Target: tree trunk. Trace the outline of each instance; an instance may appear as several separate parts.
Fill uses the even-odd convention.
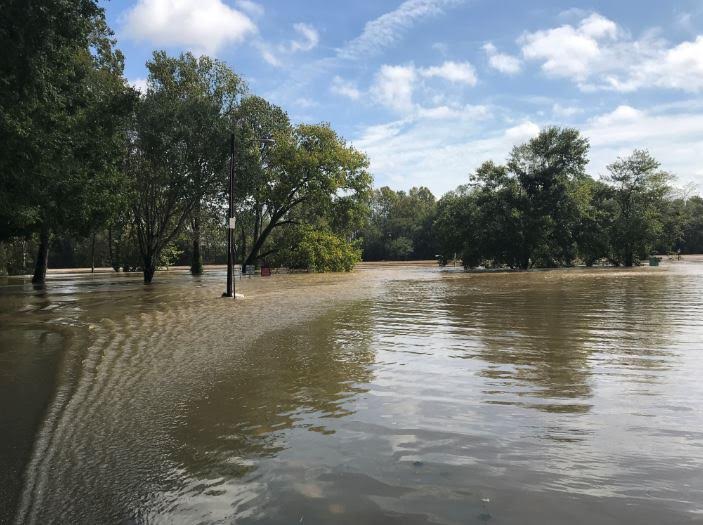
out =
[[[96,234],[97,233],[93,232],[91,242],[91,273],[94,273],[95,267],[95,250]]]
[[[242,270],[246,266],[255,264],[256,260],[256,255],[260,250],[266,240],[268,236],[271,232],[276,226],[278,221],[282,215],[271,217],[271,220],[263,230],[260,235],[255,241],[251,251],[243,263]]]
[[[151,256],[145,255],[143,259],[144,261],[144,267],[143,271],[144,277],[144,283],[149,285],[152,281],[156,270],[156,266]]]
[[[254,224],[253,239],[254,247],[256,250],[257,242],[261,234],[261,208],[258,199],[255,203],[255,213]],[[253,251],[249,258],[250,259],[255,260],[257,256],[257,253]]]
[[[241,247],[242,263],[247,253],[247,249],[246,234],[245,229],[242,225],[241,232]]]
[[[192,275],[201,275],[203,272],[203,263],[201,251],[201,238],[200,223],[199,210],[195,210],[192,224],[193,228],[193,248],[191,270]]]
[[[113,256],[113,251],[112,228],[111,224],[108,228],[108,248],[110,264],[114,271],[119,271],[119,264],[115,265],[115,260]]]
[[[626,247],[625,249],[624,266],[627,267],[632,267],[633,265],[634,260],[633,251],[630,247]]]
[[[48,258],[50,231],[48,225],[44,223],[41,228],[39,239],[40,240],[39,245],[34,274],[32,279],[32,283],[40,284],[45,282],[48,264]]]

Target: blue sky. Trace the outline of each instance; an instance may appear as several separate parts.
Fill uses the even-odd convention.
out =
[[[570,2],[551,0],[356,0],[352,2],[308,0],[114,0],[104,3],[109,22],[126,57],[126,76],[132,84],[142,85],[146,74],[144,64],[154,49],[205,53],[223,60],[247,80],[250,90],[285,108],[295,122],[329,122],[342,136],[369,155],[376,185],[402,189],[425,184],[438,196],[468,181],[468,174],[485,160],[503,161],[513,145],[527,140],[543,126],[553,124],[578,127],[592,140],[590,173],[597,178],[608,163],[636,148],[648,148],[678,180],[680,185],[703,184],[703,1],[664,2],[659,0]]]

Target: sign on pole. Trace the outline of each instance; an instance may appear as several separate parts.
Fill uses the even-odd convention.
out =
[[[234,217],[230,217],[229,220],[229,226],[228,224],[229,229],[235,229],[235,219]]]

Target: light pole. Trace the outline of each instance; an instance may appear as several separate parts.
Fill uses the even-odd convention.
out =
[[[233,265],[234,228],[235,224],[234,211],[234,173],[235,169],[234,160],[235,137],[233,132],[230,137],[230,155],[229,172],[228,195],[227,251],[227,279],[226,290],[223,294],[223,297],[235,298],[234,284]]]
[[[235,135],[233,131],[230,136],[230,155],[229,172],[228,195],[227,252],[227,279],[226,290],[221,297],[236,298],[235,290],[234,271],[234,231],[235,227],[234,206],[235,149]],[[276,142],[272,139],[266,138],[253,139],[262,144],[272,144]]]

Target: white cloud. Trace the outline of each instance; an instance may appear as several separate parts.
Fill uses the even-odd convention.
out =
[[[220,0],[138,0],[137,4],[127,11],[123,19],[123,31],[127,37],[137,40],[146,40],[157,46],[183,46],[197,53],[214,54],[228,44],[240,42],[248,35],[257,32],[256,26],[248,16],[241,12],[228,6]]]
[[[148,83],[147,85],[147,79],[143,78],[138,78],[136,79],[130,80],[129,83],[133,88],[143,94],[147,92]]]
[[[460,4],[463,0],[406,0],[396,9],[366,23],[362,34],[345,45],[342,49],[338,50],[338,57],[349,59],[357,59],[363,56],[379,53],[382,49],[397,43],[407,31],[420,21],[426,18],[442,14],[446,8]]]
[[[512,75],[519,73],[522,67],[522,63],[519,58],[513,56],[508,54],[498,52],[497,48],[490,42],[482,46],[488,58],[490,67],[497,70],[502,73]]]
[[[260,4],[250,0],[236,0],[235,4],[240,10],[245,12],[254,17],[258,17],[262,16],[265,12],[264,7]]]
[[[442,105],[428,108],[418,107],[415,116],[418,119],[440,120],[463,119],[483,119],[488,118],[491,114],[490,110],[487,106],[481,105],[474,105],[469,104],[462,106],[456,106]]]
[[[438,77],[452,82],[463,83],[473,86],[477,83],[477,80],[473,66],[469,62],[459,63],[451,61],[445,61],[442,65],[421,69],[420,74],[425,77]]]
[[[571,117],[583,113],[584,109],[574,106],[563,106],[559,103],[555,103],[552,107],[552,112],[555,116],[560,117]]]
[[[258,50],[265,62],[272,66],[276,67],[280,67],[284,64],[281,61],[273,51],[269,45],[259,40],[254,43],[254,47]]]
[[[334,93],[349,98],[353,100],[357,100],[360,98],[361,94],[360,90],[352,83],[343,79],[338,76],[334,76],[330,89]]]
[[[291,52],[304,51],[309,51],[316,47],[319,42],[319,34],[313,26],[303,23],[296,23],[293,27],[301,39],[291,41],[290,46]]]
[[[627,105],[621,105],[611,112],[591,118],[588,122],[593,126],[600,127],[606,127],[612,125],[632,122],[636,122],[644,116],[643,112]]]
[[[651,32],[634,41],[616,23],[595,13],[581,19],[578,25],[565,24],[559,27],[524,34],[519,40],[523,57],[527,60],[539,62],[543,71],[549,76],[573,79],[583,91],[606,90],[625,92],[654,87],[696,92],[703,90],[703,36],[672,46]]]
[[[564,25],[556,28],[524,34],[521,38],[523,57],[528,60],[537,60],[542,62],[542,68],[548,75],[566,77],[574,77],[579,80],[585,80],[590,74],[593,66],[601,56],[601,51],[598,41],[593,33],[602,34],[605,23],[594,21],[589,17],[584,19],[579,27]]]
[[[507,129],[504,133],[505,137],[509,139],[514,143],[521,143],[530,139],[538,135],[540,131],[540,127],[532,121],[527,121],[515,126]]]
[[[438,196],[468,182],[468,175],[487,159],[502,163],[514,145],[521,142],[525,137],[529,138],[537,125],[527,122],[508,130],[488,130],[485,125],[491,116],[491,110],[474,107],[471,111],[481,113],[484,118],[460,118],[448,124],[447,120],[435,121],[428,115],[410,119],[404,119],[365,129],[353,143],[367,153],[378,185],[388,184],[405,189],[419,185],[426,185]]]
[[[656,106],[645,110],[627,106],[619,106],[615,110],[590,119],[582,129],[585,136],[589,137],[592,146],[590,172],[594,175],[605,173],[605,166],[613,161],[616,157],[628,154],[635,148],[646,148],[662,163],[662,167],[676,175],[680,183],[699,182],[703,179],[703,169],[700,164],[700,152],[703,148],[703,106],[692,101],[683,104]]]
[[[409,112],[413,110],[414,106],[412,98],[413,94],[414,84],[417,77],[415,67],[411,65],[407,66],[397,66],[383,65],[380,70],[376,75],[374,82],[371,88],[371,93],[375,100],[385,106],[401,112]]]
[[[467,62],[462,63],[447,61],[440,65],[423,68],[418,68],[412,64],[406,65],[383,65],[378,72],[370,89],[371,98],[378,103],[407,117],[420,113],[434,118],[450,110],[454,113],[461,106],[456,99],[449,104],[445,95],[434,87],[427,86],[422,82],[422,78],[439,78],[448,82],[473,86],[477,81],[473,66]],[[423,100],[419,104],[413,99],[416,94],[422,95]],[[432,107],[422,107],[429,103]]]

